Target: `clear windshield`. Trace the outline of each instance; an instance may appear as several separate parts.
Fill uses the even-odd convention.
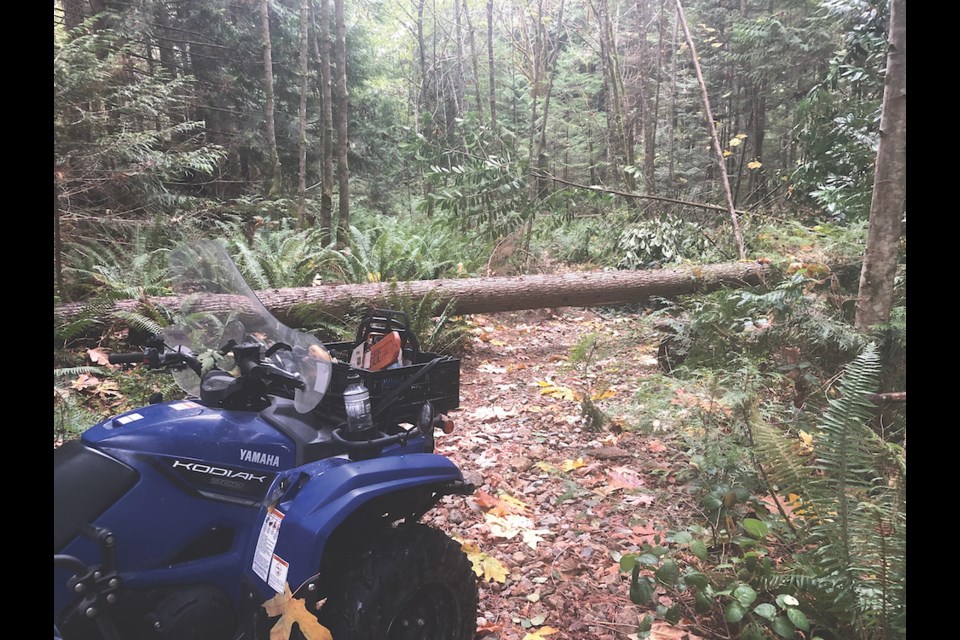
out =
[[[173,250],[169,258],[171,278],[175,292],[182,296],[182,306],[174,324],[165,331],[165,342],[170,346],[185,346],[199,356],[206,370],[212,366],[229,371],[233,365],[230,354],[223,356],[218,352],[232,339],[238,343],[255,340],[264,345],[264,351],[278,342],[288,344],[291,350],[281,349],[271,356],[271,362],[290,372],[299,374],[306,387],[296,392],[295,405],[299,413],[309,412],[319,404],[328,386],[332,371],[331,358],[319,340],[310,335],[286,326],[269,313],[243,278],[224,248],[214,241],[202,241]],[[200,379],[192,370],[186,369],[174,373],[177,383],[188,393],[199,396]]]

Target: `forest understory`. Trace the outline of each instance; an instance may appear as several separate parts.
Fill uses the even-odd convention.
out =
[[[461,365],[461,409],[451,414],[458,426],[454,434],[438,439],[438,451],[454,460],[479,490],[470,498],[449,498],[426,518],[430,523],[459,537],[481,568],[478,638],[510,640],[547,637],[559,639],[610,640],[634,637],[646,609],[630,602],[630,576],[620,570],[620,558],[691,524],[702,524],[704,517],[688,486],[690,463],[675,422],[651,412],[645,432],[619,418],[594,428],[583,415],[578,395],[592,388],[600,409],[613,400],[634,397],[644,380],[659,373],[656,342],[636,346],[627,337],[634,322],[627,316],[606,317],[592,310],[570,308],[473,316],[476,326]],[[571,350],[589,333],[624,344],[613,359],[600,360],[585,369],[570,361]],[[684,616],[676,626],[660,620],[653,625],[651,637],[663,639],[731,638],[730,630],[702,628]],[[709,400],[676,394],[673,412],[688,413],[692,406],[723,412],[722,404],[709,408]],[[663,592],[657,603],[670,607],[675,600]]]

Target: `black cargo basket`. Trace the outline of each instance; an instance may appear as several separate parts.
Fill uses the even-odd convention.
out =
[[[427,352],[415,353],[413,364],[397,368],[372,371],[352,367],[348,364],[355,342],[341,342],[324,344],[329,353],[339,361],[334,363],[331,381],[324,397],[317,410],[332,419],[341,422],[346,420],[343,393],[347,386],[347,376],[352,371],[358,373],[364,385],[369,390],[372,410],[377,423],[414,423],[418,416],[422,405],[429,400],[440,413],[459,408],[460,364],[459,359]],[[381,403],[390,397],[396,389],[425,369],[429,369],[419,377],[388,406],[381,409]],[[439,358],[438,362],[428,368],[431,362]]]

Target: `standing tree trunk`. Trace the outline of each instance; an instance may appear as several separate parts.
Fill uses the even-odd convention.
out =
[[[737,214],[734,205],[722,149],[719,141],[706,87],[693,40],[688,27],[680,0],[676,0],[679,20],[684,32],[688,46],[690,49],[696,74],[701,91],[709,131],[711,136],[719,167],[721,179],[727,202],[729,214],[732,222],[734,236],[740,259],[744,260],[746,256],[743,239],[740,232]]]
[[[265,110],[266,128],[272,168],[271,181],[269,191],[269,196],[278,196],[281,190],[281,166],[277,148],[274,115],[275,110],[273,84],[272,58],[269,21],[268,0],[260,0],[260,5],[263,51],[264,77],[266,99]]]
[[[336,41],[335,52],[337,68],[338,110],[338,158],[337,167],[339,186],[338,202],[339,208],[339,231],[338,238],[339,242],[346,244],[349,232],[350,219],[349,208],[348,125],[348,96],[346,78],[346,61],[344,0],[335,0]]]
[[[432,144],[435,125],[433,118],[435,110],[429,101],[431,93],[430,86],[432,71],[428,69],[426,59],[426,46],[424,34],[424,16],[425,0],[418,0],[417,9],[416,31],[420,74],[420,81],[415,106],[415,132],[423,136],[424,141],[428,147]],[[434,202],[430,195],[432,191],[431,185],[423,176],[422,171],[419,179],[422,199],[426,202],[426,217],[432,217],[434,210]],[[424,113],[428,114],[426,126],[424,126]]]
[[[905,0],[892,0],[890,10],[889,44],[878,148],[866,246],[856,307],[855,326],[861,330],[889,321],[892,303],[902,218],[905,210],[906,186],[906,55]]]
[[[330,9],[329,0],[320,0],[320,32],[318,36],[320,52],[320,74],[323,128],[322,159],[321,231],[321,243],[326,246],[335,235],[332,228],[333,159],[333,129],[330,27],[329,23]]]
[[[306,228],[308,223],[306,213],[306,109],[308,85],[308,36],[309,0],[301,0],[300,7],[300,59],[301,91],[299,107],[299,155],[298,188],[298,222],[300,230]]]
[[[489,85],[489,100],[492,132],[497,136],[496,92],[495,81],[495,69],[493,43],[493,0],[487,0],[487,42]]]
[[[54,255],[55,277],[56,291],[62,300],[66,300],[63,281],[62,252],[63,254],[61,231],[61,215],[59,201],[60,188],[58,182],[56,170],[54,176]]]
[[[676,100],[677,92],[677,59],[679,20],[675,18],[673,26],[673,32],[671,52],[670,102],[669,103],[669,134],[667,140],[668,166],[668,184],[672,190],[675,186],[675,139],[677,120]]]
[[[653,101],[649,84],[649,79],[651,67],[647,25],[649,20],[648,3],[643,0],[637,0],[636,5],[639,25],[638,29],[639,45],[638,101],[637,110],[640,116],[640,124],[643,140],[644,158],[643,169],[645,192],[649,195],[656,195],[655,172],[655,131],[656,111],[653,107]],[[659,54],[657,72],[659,73]]]
[[[461,117],[467,110],[465,103],[466,102],[465,77],[463,59],[464,58],[462,24],[461,20],[462,6],[461,0],[455,0],[454,5],[454,36],[456,52],[455,69],[456,67],[456,77],[452,79],[453,89],[452,94],[454,99],[455,107],[455,119]],[[466,141],[461,129],[461,138],[463,138],[463,143],[464,151],[466,151]]]
[[[483,104],[479,74],[478,56],[476,47],[475,32],[469,7],[465,3],[464,12],[467,23],[474,87],[474,94],[478,118],[478,122],[481,127],[484,125],[484,117]]]
[[[633,165],[634,149],[632,130],[628,125],[626,115],[629,111],[623,83],[623,76],[607,0],[600,0],[594,8],[598,19],[600,49],[609,93],[608,98],[609,110],[612,110],[612,118],[608,110],[608,126],[611,144],[609,156],[613,159],[613,168],[618,184],[625,184],[627,191],[635,190],[635,180],[632,174],[622,170],[622,167]]]

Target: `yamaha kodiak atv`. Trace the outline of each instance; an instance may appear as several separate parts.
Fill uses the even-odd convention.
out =
[[[266,640],[279,619],[263,606],[281,593],[305,607],[338,640],[472,640],[476,628],[477,588],[471,564],[456,541],[418,521],[446,495],[469,495],[474,489],[451,460],[434,453],[434,429],[453,427],[443,414],[459,404],[459,361],[421,351],[399,314],[388,312],[373,320],[404,334],[403,357],[390,368],[372,373],[334,360],[329,351],[356,346],[350,343],[325,345],[311,335],[288,328],[265,309],[219,243],[205,242],[170,252],[171,273],[182,305],[178,322],[150,340],[142,353],[112,354],[109,361],[170,371],[190,399],[167,401],[155,396],[147,406],[109,418],[54,451],[54,636],[69,640]],[[360,404],[344,406],[344,397],[359,390]],[[292,637],[312,637],[297,624]]]

